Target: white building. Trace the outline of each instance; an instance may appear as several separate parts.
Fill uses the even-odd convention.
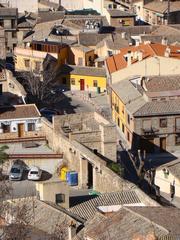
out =
[[[14,8],[18,8],[18,12],[23,13],[26,11],[31,12],[38,12],[38,0],[0,0],[0,3],[5,4],[10,7]]]
[[[35,104],[29,104],[25,105],[19,105],[4,107],[4,106],[0,108],[0,139],[8,139],[33,137],[37,137],[41,135],[41,122],[40,113],[37,108]]]
[[[169,162],[169,163],[162,165],[156,169],[155,184],[159,186],[161,194],[163,195],[163,193],[168,194],[169,198],[171,193],[170,190],[170,185],[174,185],[175,190],[175,194],[174,197],[179,197],[180,199],[180,159],[177,159],[177,160]]]

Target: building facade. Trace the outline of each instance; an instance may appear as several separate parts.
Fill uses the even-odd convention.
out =
[[[48,54],[49,55],[56,60],[57,60],[57,64],[60,66],[65,63],[68,57],[68,47],[65,45],[60,45],[57,43],[46,42],[40,41],[33,41],[30,46],[24,47],[16,47],[14,52],[15,56],[15,67],[16,71],[29,71],[29,70],[37,72],[41,72],[43,69],[43,63]]]
[[[16,47],[17,43],[17,28],[18,12],[17,8],[7,8],[1,7],[0,10],[0,26],[4,28],[5,34],[5,44],[7,52],[7,54],[13,55],[12,54],[12,52],[15,47]]]
[[[36,137],[41,136],[41,132],[40,129],[41,123],[40,114],[37,108],[34,104],[29,104],[27,105],[17,105],[9,107],[1,107],[2,112],[1,110],[0,119],[0,139],[12,139],[19,138]]]
[[[91,91],[95,91],[99,93],[106,91],[106,73],[104,68],[88,67],[86,66],[84,67],[72,65],[63,65],[61,69],[59,76],[57,80],[57,83],[65,85],[72,90]]]
[[[173,76],[169,77],[165,76],[155,77],[148,81],[142,86],[143,81],[142,78],[126,79],[112,85],[111,94],[112,117],[120,129],[131,148],[139,149],[143,149],[149,152],[163,152],[167,151],[172,152],[179,149],[180,141],[180,133],[179,129],[180,127],[179,90],[178,83],[180,78]],[[172,87],[175,82],[177,87]],[[152,87],[153,84],[156,87]],[[127,92],[129,93],[127,97]]]

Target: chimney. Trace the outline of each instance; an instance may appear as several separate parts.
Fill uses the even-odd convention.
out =
[[[138,51],[135,51],[133,54],[133,58],[135,61],[138,57]]]
[[[130,66],[131,64],[131,51],[129,50],[127,54],[127,66]]]
[[[143,55],[142,51],[139,51],[138,54],[138,61],[142,61],[143,59]]]
[[[72,220],[70,224],[68,227],[68,240],[72,240],[76,234],[76,225]]]
[[[165,50],[164,55],[165,57],[169,57],[171,52],[171,49],[167,46]]]
[[[121,36],[124,40],[126,37],[126,32],[122,32],[121,35]]]
[[[164,45],[167,45],[168,41],[166,37],[163,37],[161,42],[163,46]]]

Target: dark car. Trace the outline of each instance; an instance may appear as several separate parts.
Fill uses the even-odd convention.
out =
[[[6,69],[9,70],[14,73],[15,69],[14,65],[10,63],[6,63]]]
[[[52,117],[56,115],[59,115],[59,112],[55,110],[46,108],[42,108],[41,110],[40,108],[40,112],[42,116],[46,118],[50,121],[52,121]]]

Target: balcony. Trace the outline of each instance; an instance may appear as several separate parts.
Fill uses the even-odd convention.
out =
[[[154,136],[158,134],[159,130],[159,129],[152,127],[148,128],[146,128],[142,129],[142,135],[147,136]]]
[[[32,57],[37,58],[45,59],[45,58],[47,54],[47,52],[45,52],[34,50],[30,48],[28,48],[16,47],[14,51],[15,56],[16,55],[20,55],[28,57]],[[56,53],[48,53],[51,55],[56,58],[58,58],[58,54]]]

